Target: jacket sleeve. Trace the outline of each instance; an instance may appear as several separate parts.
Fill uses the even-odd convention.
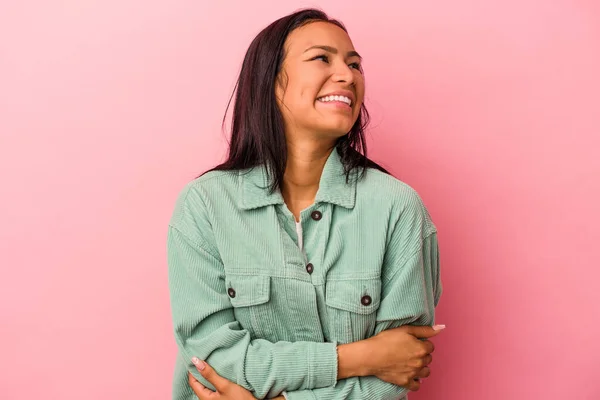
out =
[[[442,291],[440,275],[439,250],[437,234],[424,207],[417,201],[416,211],[399,219],[392,234],[384,261],[382,299],[377,315],[375,334],[388,329],[406,325],[433,325],[435,308],[439,301]],[[386,400],[404,399],[408,390],[381,380],[373,376],[355,377],[338,381],[335,386],[310,390],[288,391],[283,394],[289,400],[341,400],[345,399]]]
[[[176,343],[189,371],[205,386],[213,388],[204,378],[200,376],[191,362],[193,356],[205,360],[222,376],[250,390],[257,398],[273,397],[285,390],[311,389],[335,385],[337,376],[337,358],[336,343],[300,342],[280,342],[274,343],[260,339],[252,339],[249,333],[235,320],[232,306],[227,295],[224,268],[211,232],[211,227],[198,193],[188,190],[180,195],[168,229],[167,250],[171,307]],[[194,196],[194,201],[190,202],[186,200],[188,196]]]

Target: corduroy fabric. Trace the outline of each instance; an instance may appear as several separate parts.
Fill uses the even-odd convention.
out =
[[[430,325],[434,323],[434,311],[442,291],[436,229],[419,195],[409,185],[372,168],[360,181],[355,173],[347,184],[339,154],[334,148],[326,163],[314,204],[301,212],[304,252],[299,248],[295,220],[279,192],[269,193],[267,175],[263,167],[240,171],[212,171],[187,184],[178,197],[168,230],[167,246],[171,303],[175,337],[179,350],[173,385],[173,400],[191,400],[196,398],[187,383],[187,370],[204,384],[212,388],[196,371],[190,360],[194,356],[207,361],[220,375],[249,389],[258,398],[271,398],[283,392],[289,400],[403,399],[407,390],[371,377],[350,378],[337,382],[337,344],[362,340],[386,329],[407,324]],[[306,270],[307,261],[313,265],[312,274]]]

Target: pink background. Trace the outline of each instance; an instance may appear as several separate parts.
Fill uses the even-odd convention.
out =
[[[346,23],[358,51],[365,56],[367,103],[373,115],[370,155],[420,192],[440,231],[445,292],[439,310],[438,322],[449,326],[438,339],[432,374],[414,400],[600,399],[600,300],[598,260],[600,205],[600,7],[595,0],[426,1],[310,2],[252,1],[8,1],[0,2],[0,295],[0,399],[168,399],[176,347],[172,339],[165,256],[166,228],[176,194],[190,178],[221,160],[227,143],[219,125],[246,47],[257,32],[271,21],[302,6],[318,6]]]

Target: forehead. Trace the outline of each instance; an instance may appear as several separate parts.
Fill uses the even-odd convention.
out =
[[[298,55],[302,53],[309,47],[317,45],[325,45],[337,48],[344,53],[351,50],[355,50],[352,42],[349,36],[343,29],[331,23],[319,21],[309,23],[301,27],[296,29],[290,33],[286,41],[286,46],[289,55]]]

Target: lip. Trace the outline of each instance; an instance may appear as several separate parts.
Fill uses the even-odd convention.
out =
[[[356,102],[355,96],[353,92],[346,90],[341,90],[337,91],[331,92],[330,93],[320,96],[317,97],[317,99],[328,96],[335,96],[335,95],[348,97],[351,101],[351,107],[352,105],[353,107]]]

